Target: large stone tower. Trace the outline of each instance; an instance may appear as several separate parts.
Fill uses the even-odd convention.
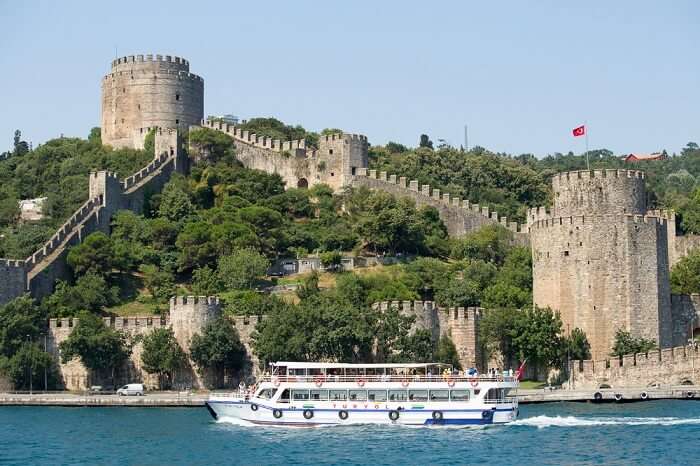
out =
[[[156,55],[133,55],[114,60],[110,72],[102,79],[102,104],[101,127],[103,144],[119,147],[127,147],[142,148],[144,139],[150,128],[178,128],[186,132],[190,125],[198,125],[203,116],[203,78],[189,72],[189,61],[179,57]]]
[[[560,312],[565,329],[581,328],[587,335],[594,359],[605,358],[610,354],[617,329],[625,329],[634,335],[654,339],[662,347],[669,346],[671,320],[667,230],[664,219],[647,215],[644,175],[641,171],[614,170],[597,170],[562,173],[553,177],[554,206],[551,215],[542,209],[530,210],[529,219],[533,259],[533,291],[535,305],[548,307]]]

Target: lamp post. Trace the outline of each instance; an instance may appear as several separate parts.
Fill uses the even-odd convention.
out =
[[[32,348],[28,347],[30,359],[29,370],[30,375],[29,376],[29,391],[30,395],[32,395],[33,387],[32,388],[33,368],[33,358],[31,354],[31,349]],[[31,337],[28,333],[27,336],[27,342],[31,344]]]
[[[47,367],[48,366],[44,365],[44,392],[48,391],[47,390]],[[43,335],[44,339],[44,352],[47,353],[47,334],[45,333],[40,334]]]

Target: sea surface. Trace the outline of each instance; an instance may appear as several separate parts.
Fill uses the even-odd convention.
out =
[[[340,464],[363,465],[442,465],[483,463],[516,465],[531,464],[612,464],[637,465],[700,464],[700,401],[650,401],[631,404],[614,404],[562,403],[522,406],[520,419],[512,425],[480,428],[373,426],[324,427],[307,429],[250,427],[211,419],[205,408],[90,408],[0,407],[0,464],[27,465],[208,465],[231,464],[254,465]]]

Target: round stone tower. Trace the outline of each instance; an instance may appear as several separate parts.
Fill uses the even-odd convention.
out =
[[[616,331],[621,328],[637,336],[652,338],[662,347],[668,344],[670,320],[670,291],[668,267],[668,240],[665,219],[646,215],[646,195],[643,172],[623,170],[597,170],[562,173],[553,177],[554,206],[550,216],[541,210],[532,219],[530,231],[533,259],[533,294],[535,305],[549,307],[560,313],[565,329],[580,328],[585,332],[595,359],[606,359],[611,351]]]
[[[102,79],[102,97],[101,134],[103,144],[119,147],[127,147],[142,148],[144,139],[150,128],[179,128],[187,131],[189,126],[199,124],[203,116],[203,78],[189,72],[189,61],[179,57],[156,55],[133,55],[113,60],[110,72]]]

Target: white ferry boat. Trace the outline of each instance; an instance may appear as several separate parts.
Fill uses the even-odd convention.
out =
[[[451,366],[440,364],[361,364],[278,362],[271,365],[271,370],[256,387],[246,393],[212,395],[206,405],[214,419],[233,418],[260,425],[303,426],[350,424],[458,425],[477,425],[504,424],[515,420],[518,414],[518,402],[517,397],[518,377],[505,375],[452,375]]]

